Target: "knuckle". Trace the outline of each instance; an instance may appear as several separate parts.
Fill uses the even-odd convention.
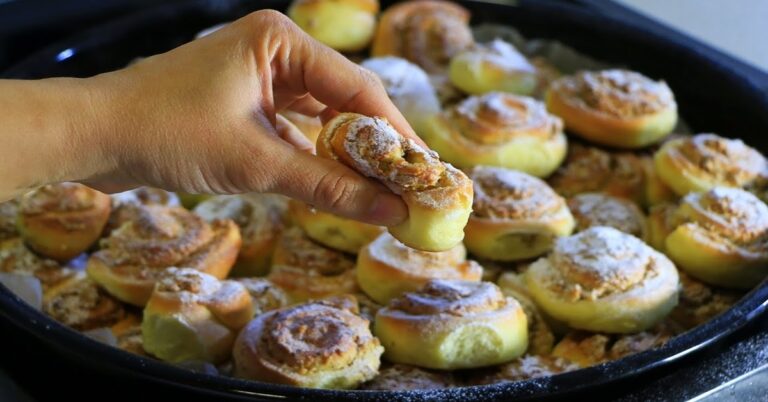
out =
[[[334,211],[349,208],[353,200],[356,193],[357,187],[353,180],[346,176],[337,172],[333,171],[324,175],[317,183],[313,195],[313,199],[316,200],[317,204]]]

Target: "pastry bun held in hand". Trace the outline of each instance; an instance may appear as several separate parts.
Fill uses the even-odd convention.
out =
[[[552,252],[531,265],[525,275],[525,281],[530,295],[542,310],[550,316],[567,324],[572,328],[611,333],[631,333],[645,330],[659,322],[677,305],[679,281],[677,270],[669,259],[635,237],[610,227],[596,226],[569,237],[558,239]]]
[[[182,266],[196,269],[220,279],[226,278],[235,262],[241,243],[240,231],[232,220],[216,220],[209,224],[201,217],[183,208],[150,205],[132,207],[131,216],[120,228],[113,231],[108,238],[102,240],[100,250],[91,255],[86,268],[88,275],[114,296],[121,300],[137,306],[144,306],[149,298],[158,277],[165,269]]]
[[[440,252],[428,252],[409,248],[385,232],[371,243],[364,247],[358,257],[356,270],[358,283],[364,292],[378,303],[386,304],[392,299],[401,295],[406,292],[418,290],[429,281],[433,279],[458,279],[470,281],[480,281],[482,274],[482,267],[475,262],[466,259],[466,250],[463,245],[459,244],[449,250]]]
[[[237,339],[233,353],[236,376],[253,380],[311,388],[325,388],[346,389],[353,388],[375,377],[380,365],[380,357],[383,351],[378,339],[371,334],[368,320],[359,316],[356,301],[350,298],[336,298],[296,305],[262,314],[251,321],[241,332]]]
[[[639,148],[655,143],[670,133],[678,122],[677,107],[672,91],[665,82],[652,80],[638,73],[625,70],[604,70],[602,71],[584,71],[571,76],[562,77],[551,84],[546,95],[546,101],[549,111],[563,119],[568,130],[590,141],[603,145],[624,148]]]
[[[436,153],[425,149],[396,131],[385,119],[350,113],[343,113],[328,121],[318,139],[317,148],[318,155],[339,161],[364,175],[378,180],[402,197],[408,208],[409,216],[406,221],[396,226],[389,227],[389,232],[407,246],[426,251],[445,251],[462,241],[464,227],[471,211],[472,197],[472,183],[463,172],[446,163],[440,161]]]
[[[518,171],[496,167],[478,166],[468,172],[474,184],[474,197],[473,212],[465,229],[466,236],[464,242],[470,252],[480,257],[498,261],[517,261],[540,256],[548,251],[557,237],[570,235],[574,227],[574,220],[564,199],[558,195],[542,180]]]
[[[512,298],[504,296],[496,285],[486,282],[472,282],[456,280],[433,280],[418,291],[406,293],[390,302],[388,306],[378,311],[373,329],[385,348],[385,356],[389,361],[437,369],[456,369],[488,366],[507,362],[523,354],[528,346],[527,322],[525,313],[518,302]]]
[[[241,283],[227,280],[221,281],[212,276],[194,269],[184,268],[171,268],[165,270],[160,274],[152,294],[144,310],[142,326],[143,347],[146,351],[162,360],[171,362],[198,361],[214,363],[221,363],[229,357],[237,332],[249,322],[253,315],[253,308],[250,294]]]
[[[548,176],[560,165],[566,156],[567,142],[561,119],[548,113],[543,103],[531,98],[498,92],[493,92],[478,96],[471,96],[428,120],[422,135],[426,143],[441,155],[443,159],[461,168],[468,168],[479,165],[496,166],[519,170],[540,177]]]
[[[336,50],[348,52],[360,51],[369,45],[373,37],[376,27],[376,19],[379,9],[379,0],[294,0],[287,12],[288,16],[300,27],[311,36],[320,42]]]
[[[63,262],[71,259],[87,250],[98,240],[109,218],[111,207],[111,198],[107,195],[77,183],[60,183],[43,186],[24,195],[20,201],[17,225],[20,233],[27,245],[33,250],[44,256]]]

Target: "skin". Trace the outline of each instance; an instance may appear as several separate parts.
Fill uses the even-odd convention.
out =
[[[63,181],[78,181],[108,193],[145,185],[192,193],[274,192],[296,198],[332,213],[374,224],[391,226],[406,220],[407,210],[401,199],[380,184],[363,177],[338,162],[317,157],[310,152],[314,147],[303,135],[276,116],[276,112],[287,109],[326,119],[341,111],[386,117],[401,133],[423,144],[390,100],[377,77],[312,39],[282,14],[267,9],[249,15],[208,36],[117,71],[83,79],[59,78],[29,81],[0,79],[0,110],[5,111],[0,117],[0,202],[40,185]]]

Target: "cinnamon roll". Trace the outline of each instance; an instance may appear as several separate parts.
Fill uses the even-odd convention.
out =
[[[437,154],[421,147],[412,140],[404,137],[383,119],[350,113],[342,113],[331,120],[324,126],[317,143],[318,155],[340,161],[366,176],[379,180],[402,197],[408,207],[409,217],[405,222],[388,228],[391,234],[409,247],[427,251],[442,251],[452,248],[462,240],[464,227],[471,211],[472,195],[472,184],[466,175],[449,164],[440,161]]]
[[[302,302],[313,299],[318,299],[341,294],[355,293],[358,289],[355,277],[355,263],[353,257],[338,251],[323,246],[312,241],[296,226],[285,231],[278,242],[273,259],[273,265],[268,279],[285,291],[292,302]]]
[[[646,217],[636,204],[628,200],[599,193],[585,193],[574,196],[568,200],[568,206],[576,221],[576,233],[595,226],[609,226],[641,239],[647,239],[647,230]]]
[[[461,168],[466,168],[481,165],[496,166],[519,170],[540,177],[548,176],[561,164],[566,155],[567,143],[561,119],[547,112],[544,105],[535,99],[497,92],[493,92],[480,96],[473,96],[466,99],[429,120],[422,135],[427,143],[447,161]]]
[[[26,247],[21,238],[15,238],[0,242],[0,272],[34,276],[39,280],[43,290],[46,290],[72,277],[76,273],[72,268],[65,266],[54,260],[39,256]]]
[[[525,286],[523,275],[516,272],[506,272],[499,277],[497,284],[502,292],[505,296],[512,297],[520,303],[527,317],[529,342],[526,353],[529,355],[549,355],[554,347],[555,335],[547,320],[552,318],[544,316],[538,307],[533,301]]]
[[[548,251],[557,237],[570,235],[574,227],[574,220],[563,198],[559,196],[544,182],[539,179],[521,172],[501,168],[477,166],[468,173],[474,184],[474,198],[473,213],[465,230],[466,234],[465,245],[471,253],[484,258],[501,261],[513,261],[536,257]]]
[[[374,37],[371,52],[374,57],[391,55],[402,57],[420,66],[429,73],[437,73],[445,70],[453,57],[473,44],[474,40],[469,25],[470,13],[460,5],[451,2],[431,0],[419,0],[398,3],[388,8],[382,15]]]
[[[718,286],[748,289],[762,281],[768,273],[768,207],[754,195],[744,190],[724,187],[716,187],[704,193],[692,193],[684,197],[671,219],[668,235],[665,240],[665,251],[678,267],[697,279]]]
[[[691,192],[705,191],[715,187],[744,187],[757,180],[764,174],[768,165],[765,158],[761,153],[737,139],[729,139],[708,133],[667,141],[654,156],[657,171],[661,179],[678,194],[683,196]]]
[[[357,221],[339,217],[335,215],[315,209],[300,201],[291,200],[289,204],[290,214],[297,225],[302,228],[308,237],[318,243],[347,253],[356,254],[364,246],[372,241],[384,231],[383,227],[367,224]]]
[[[433,279],[457,279],[469,281],[480,281],[483,269],[480,265],[473,261],[466,259],[466,249],[460,243],[453,248],[442,252],[427,252],[409,248],[385,232],[371,243],[363,248],[358,258],[356,271],[358,284],[366,294],[378,303],[386,304],[392,299],[406,292],[417,290]]]
[[[385,356],[389,361],[437,369],[452,369],[481,367],[507,362],[523,354],[527,348],[528,340],[526,315],[518,302],[512,298],[504,296],[496,285],[486,282],[474,282],[455,280],[433,280],[418,291],[407,293],[395,299],[377,313],[373,331],[385,347]]]
[[[266,278],[239,278],[235,280],[244,286],[251,296],[254,314],[255,316],[287,306],[289,303],[288,295],[278,286]]]
[[[670,319],[681,326],[686,330],[702,324],[708,321],[723,312],[729,309],[742,298],[743,294],[737,291],[713,287],[701,282],[680,271],[681,290],[680,295],[680,302],[670,314]]]
[[[11,239],[19,236],[19,234],[16,226],[16,222],[18,214],[19,204],[18,200],[15,199],[0,203],[0,241]]]
[[[374,72],[381,80],[390,98],[416,132],[421,135],[424,131],[427,120],[441,111],[441,104],[436,91],[428,75],[418,66],[398,57],[379,57],[366,60],[361,65],[365,68]]]
[[[639,148],[655,143],[671,132],[677,123],[677,106],[672,92],[665,82],[653,80],[636,72],[624,70],[605,70],[601,71],[586,71],[561,78],[551,84],[546,95],[546,101],[549,111],[563,119],[568,130],[588,140],[604,145],[625,148]]]
[[[18,229],[26,244],[35,251],[47,257],[60,261],[67,261],[84,252],[97,241],[108,220],[111,207],[111,200],[109,196],[80,184],[74,183],[62,183],[43,186],[24,195],[20,200],[18,219]]]
[[[598,334],[580,331],[574,331],[565,336],[555,347],[552,353],[552,357],[566,360],[581,368],[593,366],[611,360],[617,360],[623,357],[656,348],[661,346],[678,333],[678,331],[666,324],[662,323],[651,329],[634,334],[614,335]]]
[[[380,369],[378,375],[371,380],[362,385],[361,389],[391,391],[444,389],[458,386],[458,383],[450,372],[425,370],[418,367],[401,364],[392,364]]]
[[[266,313],[253,319],[241,332],[237,339],[233,353],[236,376],[254,380],[312,388],[333,388],[344,389],[353,388],[375,377],[380,365],[380,357],[383,351],[378,339],[371,334],[368,321],[358,315],[355,304],[349,300],[331,299],[298,305]]]
[[[373,37],[376,26],[376,18],[379,11],[379,0],[293,0],[287,12],[288,16],[300,27],[311,36],[320,42],[338,51],[353,52],[362,50],[369,45]]]
[[[532,95],[537,88],[538,78],[536,68],[511,44],[498,38],[486,44],[477,44],[473,47],[463,51],[454,56],[450,62],[449,73],[452,83],[464,92],[474,95],[480,95],[488,92],[499,91],[522,95]]]
[[[87,277],[84,272],[80,272],[48,289],[44,294],[42,311],[50,317],[61,323],[77,330],[84,331],[102,327],[109,327],[121,321],[126,315],[126,311],[121,302],[114,298],[101,288],[92,280]]]
[[[132,207],[132,218],[101,241],[101,249],[89,257],[86,269],[90,277],[114,296],[123,301],[142,307],[148,300],[158,276],[164,269],[181,266],[193,268],[221,279],[226,277],[234,263],[241,244],[240,232],[234,222],[227,220],[218,221],[208,224],[200,217],[180,207],[148,206]]]
[[[543,311],[573,328],[611,333],[632,333],[648,329],[663,319],[677,303],[679,281],[676,267],[666,256],[657,252],[635,237],[612,228],[596,226],[566,238],[558,239],[551,253],[532,264],[526,273],[526,284],[532,298]]]
[[[250,294],[241,283],[234,281],[221,281],[212,276],[191,268],[168,268],[161,273],[143,312],[142,335],[144,350],[162,360],[170,362],[197,361],[220,363],[227,359],[230,355],[237,332],[248,323],[253,316],[253,308]]]
[[[249,276],[264,275],[268,273],[272,256],[277,240],[285,225],[287,206],[287,199],[281,195],[252,193],[240,195],[223,195],[215,196],[195,206],[194,212],[210,223],[219,220],[233,220],[239,228],[242,240],[242,245],[235,264],[232,270],[232,275]]]
[[[571,143],[565,163],[547,180],[557,193],[565,197],[572,197],[581,193],[598,192],[613,196],[631,200],[640,205],[650,205],[662,202],[671,198],[668,189],[660,183],[652,168],[652,161],[646,156],[625,152],[612,152],[594,147]]]

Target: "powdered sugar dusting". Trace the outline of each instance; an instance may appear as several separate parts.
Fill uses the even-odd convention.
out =
[[[459,56],[473,68],[478,68],[480,64],[486,63],[491,65],[508,73],[527,73],[534,74],[536,70],[524,56],[511,44],[501,39],[497,38],[486,44],[478,44],[474,48],[464,52]]]

